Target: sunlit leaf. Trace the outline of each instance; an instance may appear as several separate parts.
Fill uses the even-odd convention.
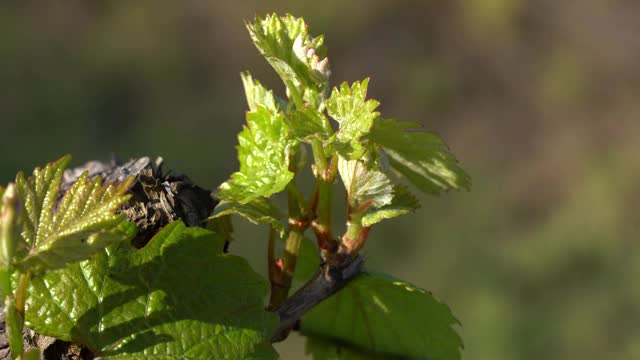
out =
[[[90,260],[70,265],[63,269],[34,278],[27,305],[26,325],[38,333],[87,345],[102,359],[274,359],[278,356],[268,341],[278,322],[276,315],[264,310],[263,300],[268,290],[267,282],[254,272],[244,259],[223,253],[224,238],[206,229],[185,226],[182,222],[174,222],[163,229],[144,248],[137,250],[125,243],[104,250]]]
[[[232,175],[230,180],[220,185],[217,195],[221,200],[235,201],[244,205],[260,197],[269,197],[273,194],[282,191],[294,175],[289,169],[289,156],[298,142],[288,138],[288,129],[283,120],[283,115],[273,113],[259,104],[256,111],[247,113],[247,124],[238,136],[239,143],[237,147],[240,170]]]
[[[435,194],[452,189],[470,189],[470,178],[458,164],[456,158],[452,155],[444,142],[436,135],[432,133],[416,131],[421,126],[417,123],[405,122],[392,119],[378,119],[374,124],[369,135],[369,139],[383,148],[389,159],[390,165],[404,176],[412,183],[422,191]]]
[[[42,169],[36,168],[30,178],[25,178],[24,173],[19,173],[16,180],[16,188],[19,196],[24,205],[20,220],[22,228],[21,238],[26,248],[26,255],[14,264],[21,271],[38,271],[63,267],[67,263],[87,259],[93,254],[116,242],[135,236],[135,225],[126,222],[126,216],[114,212],[129,198],[126,194],[132,179],[119,183],[102,186],[100,177],[90,181],[86,172],[76,181],[59,201],[58,196],[63,172],[71,157],[66,156]]]
[[[382,275],[364,273],[348,283],[345,288],[313,309],[302,319],[301,330],[305,335],[322,337],[326,339],[332,339],[368,351],[412,359],[459,359],[462,343],[453,326],[458,323],[447,306],[437,300],[429,293],[405,282]]]
[[[341,84],[340,88],[334,88],[330,97],[326,102],[328,114],[340,124],[337,134],[337,140],[344,145],[338,149],[344,149],[340,154],[349,159],[355,159],[361,156],[364,150],[360,140],[364,135],[368,134],[372,126],[373,122],[380,114],[374,110],[380,105],[376,100],[366,98],[369,79],[366,79],[361,82],[355,82],[351,87],[345,82]]]
[[[272,66],[286,84],[289,92],[294,91],[298,92],[300,97],[317,108],[317,96],[323,93],[326,88],[330,72],[326,56],[326,49],[323,45],[324,40],[322,36],[313,38],[309,35],[307,26],[302,18],[298,18],[288,15],[281,17],[273,13],[264,18],[256,17],[255,22],[246,25],[254,42],[260,52]]]
[[[249,72],[241,73],[241,75],[247,100],[250,111],[257,111],[259,106],[263,107],[275,114],[279,111],[279,105],[276,101],[272,91],[267,89],[258,81],[253,79]]]
[[[393,185],[387,176],[380,171],[374,168],[368,168],[363,161],[357,160],[346,160],[340,156],[338,166],[339,172],[345,186],[350,206],[356,208],[363,203],[371,203],[369,205],[377,208],[391,203],[393,196]]]

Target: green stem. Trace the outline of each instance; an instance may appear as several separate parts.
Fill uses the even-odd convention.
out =
[[[312,151],[313,153],[316,170],[316,177],[322,177],[326,171],[328,166],[327,160],[324,154],[324,150],[322,144],[322,142],[316,138],[311,140]]]
[[[20,205],[19,204],[17,193],[14,184],[9,184],[0,199],[0,291],[4,300],[5,297],[13,294],[10,278],[12,271],[12,262],[14,258],[18,241],[17,213]]]
[[[281,264],[279,267],[273,256],[269,255],[273,274],[271,282],[272,289],[269,309],[275,309],[287,299],[295,270],[299,251],[304,232],[308,226],[308,216],[309,210],[303,195],[296,185],[295,178],[286,187],[287,191],[289,218],[289,233],[285,245],[285,253]],[[272,251],[271,244],[268,251]]]
[[[291,81],[285,81],[285,84],[289,92],[290,96],[298,110],[302,110],[304,107],[304,103],[301,95]]]
[[[18,282],[18,286],[15,295],[16,309],[23,317],[24,315],[25,307],[27,295],[27,292],[30,280],[30,273],[26,272],[19,275]]]
[[[362,219],[364,212],[353,212],[349,215],[349,219],[346,231],[342,238],[339,252],[345,254],[351,255],[353,256],[357,254],[360,249],[364,246],[370,230],[370,227],[362,227]]]
[[[337,242],[333,239],[332,230],[332,190],[333,184],[324,180],[320,179],[318,181],[318,199],[316,213],[316,217],[311,224],[316,237],[321,252],[321,256],[324,260],[330,253],[334,253],[337,248]]]
[[[24,312],[29,281],[29,273],[19,274],[18,287],[14,295],[11,285],[12,262],[14,258],[18,241],[17,220],[17,212],[19,208],[18,198],[14,184],[10,184],[2,195],[0,203],[0,289],[4,306],[5,320],[7,337],[11,352],[12,359],[18,359],[22,356],[24,351],[22,333],[24,322]]]
[[[30,273],[26,272],[19,275],[17,288],[14,297],[11,292],[3,294],[5,298],[4,303],[4,308],[6,320],[6,328],[9,344],[11,351],[12,359],[17,359],[21,357],[24,351],[22,334],[24,323],[25,306],[30,277]]]
[[[12,296],[7,296],[4,303],[4,307],[6,327],[6,331],[11,353],[12,359],[17,359],[22,355],[24,350],[22,332],[24,321],[24,316],[17,310],[16,301]]]
[[[0,293],[2,297],[2,302],[4,302],[8,296],[10,296],[13,292],[11,288],[11,270],[9,269],[2,269],[4,270],[0,270]]]
[[[330,254],[337,250],[337,243],[332,234],[332,213],[333,185],[337,172],[337,157],[333,156],[328,163],[324,153],[321,141],[317,139],[313,139],[311,143],[316,169],[316,182],[317,194],[314,194],[314,208],[316,216],[312,224],[313,229],[321,252],[321,256],[324,260]]]
[[[275,230],[272,225],[269,230],[268,253],[268,271],[269,279],[271,286],[271,296],[268,309],[275,309],[272,305],[279,301],[280,293],[279,289],[282,285],[282,269],[279,265],[275,257],[275,240],[276,234]]]
[[[284,273],[286,278],[290,280],[292,279],[295,271],[298,253],[299,253],[300,246],[303,236],[304,229],[298,227],[294,227],[290,232],[287,240],[285,245],[284,264]]]

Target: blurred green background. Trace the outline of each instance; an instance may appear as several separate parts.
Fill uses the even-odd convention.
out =
[[[283,86],[251,43],[242,21],[274,11],[305,17],[313,34],[326,34],[334,83],[371,77],[370,96],[381,101],[382,116],[419,121],[445,138],[475,182],[471,192],[421,198],[424,207],[416,214],[375,227],[366,249],[369,268],[390,273],[430,290],[449,304],[462,323],[465,359],[640,359],[640,228],[640,163],[638,159],[640,139],[640,2],[633,0],[534,1],[518,0],[400,1],[209,1],[3,0],[0,6],[0,184],[10,181],[15,174],[71,152],[76,166],[88,160],[162,154],[167,166],[212,189],[224,180],[238,166],[233,151],[246,109],[239,73],[246,69],[283,96]],[[249,257],[258,271],[265,272],[265,229],[239,227],[235,250]],[[283,359],[304,359],[304,340],[297,336],[278,347]]]

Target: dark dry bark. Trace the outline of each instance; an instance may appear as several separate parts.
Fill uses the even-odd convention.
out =
[[[134,244],[138,247],[142,247],[159,231],[166,225],[178,219],[183,220],[187,226],[203,226],[209,215],[217,203],[210,192],[192,183],[186,175],[172,175],[169,171],[166,175],[162,170],[163,161],[160,157],[153,163],[148,157],[133,159],[123,164],[119,164],[115,161],[107,162],[92,161],[81,167],[65,170],[62,187],[63,191],[69,188],[84,171],[88,172],[90,178],[100,177],[106,183],[120,182],[131,176],[136,177],[130,189],[131,199],[117,211],[126,214],[129,221],[136,224],[138,231]]]

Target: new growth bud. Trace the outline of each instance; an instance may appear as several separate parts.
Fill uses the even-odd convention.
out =
[[[321,76],[326,80],[330,75],[329,65],[328,62],[328,58],[320,59],[314,47],[314,40],[299,35],[294,41],[293,46],[293,51],[297,58],[306,64],[309,65],[311,69],[317,72]]]
[[[7,270],[15,253],[18,241],[17,223],[20,205],[16,192],[14,184],[9,184],[2,196],[0,204],[0,268],[3,270]]]

